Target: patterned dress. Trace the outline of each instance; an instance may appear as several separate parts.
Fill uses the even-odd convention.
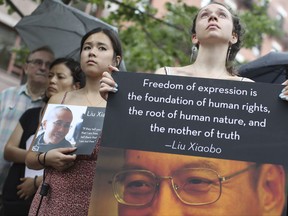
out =
[[[39,187],[37,192],[34,197],[29,213],[29,216],[37,216],[35,215],[44,216],[61,216],[87,216],[90,202],[90,197],[93,185],[93,181],[95,173],[97,156],[98,155],[100,139],[98,139],[98,142],[91,156],[78,155],[73,166],[65,171],[58,171],[54,169],[49,167],[45,168],[45,183],[49,184],[50,187],[47,196],[43,196],[43,200],[40,194],[41,186]],[[63,104],[67,94],[67,91],[61,103]]]
[[[29,215],[34,216],[36,215],[38,207],[39,207],[38,215],[53,216],[57,215],[66,216],[85,216],[88,214],[88,210],[90,201],[90,196],[93,184],[93,180],[95,173],[97,153],[98,153],[99,146],[98,143],[94,152],[91,157],[85,156],[78,156],[75,162],[74,166],[65,171],[58,171],[52,168],[45,168],[45,183],[49,184],[50,188],[47,196],[44,196],[40,206],[41,195],[39,194],[41,186],[39,187],[37,192],[33,200],[30,210]]]

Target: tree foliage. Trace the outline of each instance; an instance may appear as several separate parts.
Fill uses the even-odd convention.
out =
[[[191,41],[190,30],[193,18],[196,14],[198,8],[187,5],[180,0],[176,4],[166,3],[166,7],[167,13],[161,18],[155,18],[157,10],[150,5],[147,1],[139,0],[124,0],[120,2],[116,0],[106,1],[106,7],[110,7],[112,4],[116,4],[120,7],[111,13],[105,20],[107,22],[118,27],[120,36],[124,47],[124,55],[126,66],[129,71],[153,71],[158,68],[167,65],[184,65],[189,64],[189,58],[191,51]],[[243,45],[244,48],[261,47],[264,33],[271,36],[279,35],[282,31],[277,26],[277,21],[270,18],[267,14],[267,7],[263,6],[258,6],[254,4],[251,10],[244,10],[239,12],[240,18],[245,27],[245,39]],[[104,4],[103,0],[94,0],[94,3]]]
[[[192,20],[195,15],[198,8],[187,5],[180,0],[176,4],[166,3],[165,7],[167,12],[163,17],[156,18],[157,10],[150,5],[148,0],[81,0],[84,2],[95,4],[101,8],[112,8],[113,4],[118,6],[118,9],[111,12],[108,17],[102,19],[118,28],[124,51],[124,60],[128,71],[148,71],[152,72],[158,68],[167,65],[184,65],[189,64],[189,59],[191,47],[191,40],[190,31]],[[252,10],[244,10],[239,12],[240,17],[245,27],[246,34],[243,47],[248,48],[257,47],[261,47],[263,36],[264,34],[272,36],[278,35],[281,33],[276,21],[270,18],[267,14],[267,8],[268,0],[266,0],[266,4],[262,6],[253,5]],[[77,3],[79,1],[75,0],[71,2]]]

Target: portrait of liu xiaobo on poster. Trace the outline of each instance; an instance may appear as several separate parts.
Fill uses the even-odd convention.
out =
[[[105,113],[105,109],[98,107],[92,107],[71,105],[55,104],[48,104],[36,133],[36,137],[33,142],[32,150],[36,152],[46,152],[56,148],[63,148],[76,147],[76,149],[73,153],[80,155],[90,155],[95,147],[98,140],[102,131],[103,124]]]
[[[281,85],[172,76],[168,76],[139,73],[124,73],[120,72],[112,74],[119,87],[119,91],[115,94],[109,94],[102,134],[101,150],[99,154],[89,210],[89,215],[118,215],[122,216],[135,215],[267,215],[279,216],[286,215],[286,170],[288,146],[288,139],[286,126],[288,121],[288,102],[282,101],[278,96],[282,89]]]

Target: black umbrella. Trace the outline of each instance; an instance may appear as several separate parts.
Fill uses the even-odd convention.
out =
[[[241,76],[249,78],[257,82],[273,83],[277,83],[280,84],[286,80],[288,75],[288,52],[271,52],[257,59],[246,64],[240,66],[238,70]]]
[[[65,4],[59,0],[45,0],[32,12],[32,14],[24,17],[16,24],[15,28],[23,40],[30,50],[33,50],[42,46],[47,45],[54,51],[56,58],[61,57],[71,57],[79,61],[80,46],[80,42],[83,36],[89,31],[97,27],[102,27],[112,29],[117,33],[118,32],[117,28],[77,9]],[[124,62],[122,61],[120,69],[126,71]]]

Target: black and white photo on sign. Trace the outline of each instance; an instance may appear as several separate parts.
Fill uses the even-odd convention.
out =
[[[49,149],[60,147],[73,147],[76,145],[76,141],[73,136],[77,127],[83,120],[83,115],[86,113],[87,107],[83,106],[79,106],[55,104],[49,104],[46,109],[40,125],[39,126],[34,142],[33,151],[43,151],[41,150],[44,145],[46,150],[47,146],[52,144],[53,146],[49,147]]]

